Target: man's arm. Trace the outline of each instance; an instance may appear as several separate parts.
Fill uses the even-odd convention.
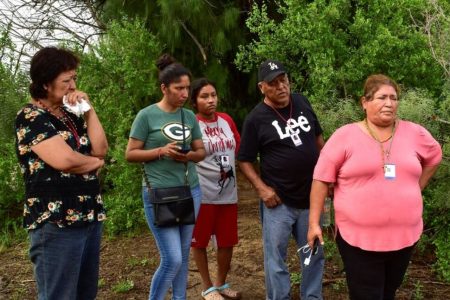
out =
[[[239,161],[239,167],[243,173],[255,188],[259,196],[266,206],[266,207],[271,208],[276,206],[282,203],[281,200],[272,187],[266,185],[262,180],[254,168],[253,163],[244,161]]]
[[[316,139],[316,144],[318,149],[321,150],[323,147],[325,143],[324,139],[322,134],[321,134],[317,136]]]

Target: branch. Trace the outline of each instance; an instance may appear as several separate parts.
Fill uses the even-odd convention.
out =
[[[207,0],[204,0],[204,2],[205,2],[210,6],[214,8],[216,8],[218,7],[212,4],[212,3]]]
[[[450,125],[450,121],[445,120],[435,115],[433,115],[432,118],[435,122],[436,121],[446,124]]]
[[[200,43],[197,39],[193,34],[194,33],[190,32],[186,26],[183,21],[179,20],[178,21],[181,25],[183,28],[188,34],[192,39],[199,49],[203,58],[203,61],[206,66],[207,62],[207,57],[206,53],[204,49]]]
[[[88,9],[92,17],[96,23],[97,24],[97,28],[104,32],[105,30],[106,32],[106,25],[102,22],[98,16],[97,12],[101,10],[101,6],[104,4],[100,3],[95,9],[93,4],[97,1],[84,0],[83,2]]]
[[[443,10],[439,5],[436,0],[429,0],[430,5],[432,6],[434,10],[433,12],[427,11],[424,15],[425,19],[425,23],[423,26],[426,36],[427,34],[428,44],[430,49],[433,57],[436,61],[442,67],[448,78],[450,78],[450,62],[446,58],[441,56],[437,53],[435,48],[433,39],[434,35],[433,36],[432,30],[433,26],[439,27],[439,20],[441,19],[450,24],[450,20],[445,14]],[[441,40],[439,30],[436,34],[435,32],[437,42]],[[445,45],[441,45],[441,48],[445,48]],[[444,37],[444,41],[448,38]]]
[[[8,36],[16,43],[17,49],[11,49],[14,57],[21,59],[25,57],[29,57],[29,53],[44,46],[69,41],[77,43],[84,50],[86,46],[90,46],[90,41],[100,33],[105,33],[104,24],[102,24],[95,11],[97,1],[92,0],[74,1],[46,0],[2,0],[2,5],[0,8],[0,28],[7,28],[10,23],[10,28]]]

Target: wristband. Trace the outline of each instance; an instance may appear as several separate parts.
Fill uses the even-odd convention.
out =
[[[161,160],[161,154],[162,150],[161,146],[158,150],[158,160]]]

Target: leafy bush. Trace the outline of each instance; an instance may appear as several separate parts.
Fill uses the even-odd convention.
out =
[[[0,248],[8,246],[16,239],[24,236],[25,232],[21,225],[24,189],[22,175],[18,166],[15,153],[14,142],[8,142],[0,143],[0,226],[1,230],[0,235]]]
[[[104,173],[104,200],[108,216],[106,223],[106,229],[111,234],[125,232],[145,226],[141,197],[141,172],[137,165],[127,163],[124,157],[129,131],[135,115],[140,109],[154,101],[159,100],[155,61],[162,52],[162,48],[155,37],[148,32],[141,21],[135,20],[122,19],[121,21],[115,21],[110,24],[106,35],[100,40],[97,48],[88,53],[81,53],[81,64],[79,72],[79,87],[89,93],[107,135],[110,148]]]
[[[21,225],[23,204],[23,182],[17,161],[15,152],[14,139],[15,134],[14,127],[14,120],[17,112],[25,101],[25,90],[26,85],[23,74],[18,70],[15,75],[11,71],[11,61],[7,59],[7,63],[0,62],[0,97],[3,102],[2,108],[0,111],[0,211],[0,248],[9,245],[18,238],[24,237],[25,233]],[[4,58],[5,46],[7,52],[12,46],[8,41],[7,35],[0,38],[0,48],[2,51],[2,58]]]
[[[426,37],[421,30],[416,27],[413,18],[418,22],[423,19],[422,14],[428,6],[426,1],[383,1],[371,0],[362,2],[343,0],[330,1],[326,0],[285,0],[278,10],[281,22],[270,18],[266,5],[259,6],[255,4],[246,23],[248,28],[256,37],[251,43],[240,46],[235,61],[240,70],[249,71],[255,69],[258,64],[266,58],[275,58],[285,63],[288,69],[296,90],[300,90],[311,98],[312,102],[328,102],[328,107],[333,106],[333,100],[337,98],[357,98],[361,93],[362,82],[369,74],[378,73],[388,74],[403,84],[420,88],[428,88],[435,95],[440,93],[442,86],[442,71],[429,50]]]

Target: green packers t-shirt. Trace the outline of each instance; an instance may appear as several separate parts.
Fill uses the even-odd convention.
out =
[[[169,113],[162,110],[155,104],[153,104],[139,111],[132,125],[130,137],[144,142],[144,149],[151,149],[165,146],[167,144],[175,141],[181,146],[183,143],[183,135],[180,109],[174,112]],[[145,163],[145,171],[152,188],[170,187],[183,185],[185,181],[185,167],[183,163],[176,161],[169,157],[162,157],[162,159],[149,161]],[[191,141],[201,139],[202,137],[199,125],[193,112],[183,108],[184,116],[184,126],[186,145],[190,147]],[[188,161],[188,168],[189,173],[188,180],[191,187],[198,186],[199,182],[194,162]]]

